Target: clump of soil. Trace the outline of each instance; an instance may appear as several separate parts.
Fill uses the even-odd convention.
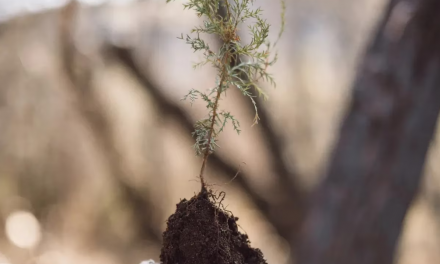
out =
[[[176,212],[170,216],[167,222],[167,228],[163,235],[163,245],[160,257],[161,263],[166,264],[267,264],[261,251],[251,247],[247,235],[239,232],[236,221],[239,219],[234,217],[231,212],[226,211],[223,207],[221,203],[224,198],[223,192],[216,196],[210,191],[203,191],[189,200],[183,199],[177,206]]]

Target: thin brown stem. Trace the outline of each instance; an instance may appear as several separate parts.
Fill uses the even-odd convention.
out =
[[[231,53],[229,50],[224,54],[223,60],[222,58],[221,62],[222,64],[221,77],[214,104],[212,118],[208,135],[208,139],[204,155],[200,172],[201,192],[206,191],[206,186],[204,178],[204,172],[211,149],[211,142],[213,138],[215,122],[217,117],[217,113],[219,102],[221,95],[223,86],[227,76],[227,66],[229,62]],[[225,0],[225,8],[227,12],[227,17],[229,21],[231,17],[229,2]],[[229,49],[231,41],[234,38],[229,35],[225,41],[227,44]]]
[[[224,62],[222,71],[221,78],[217,92],[216,98],[214,104],[212,118],[208,135],[208,139],[204,155],[200,172],[201,190],[202,193],[206,190],[206,186],[203,175],[204,175],[204,172],[208,158],[210,154],[210,150],[211,142],[213,138],[215,122],[217,116],[217,112],[220,98],[221,96],[223,84],[225,81],[227,73],[226,72],[226,66],[228,54],[225,54],[226,62]]]

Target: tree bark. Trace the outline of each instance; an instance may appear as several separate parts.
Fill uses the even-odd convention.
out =
[[[340,137],[335,147],[326,177],[315,192],[298,242],[297,264],[387,264],[392,263],[406,213],[417,192],[421,179],[427,151],[435,130],[440,106],[440,0],[392,0],[388,6],[383,19],[377,30],[376,36],[366,53],[353,88],[352,101],[340,131]]]

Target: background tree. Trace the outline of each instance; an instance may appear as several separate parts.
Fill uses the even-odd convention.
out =
[[[315,192],[310,211],[306,217],[302,239],[297,242],[300,248],[297,262],[304,264],[331,263],[374,263],[379,264],[392,263],[405,216],[419,188],[426,157],[430,143],[435,131],[440,107],[440,52],[438,48],[440,44],[440,20],[438,13],[440,2],[429,0],[419,1],[391,1],[379,26],[376,36],[367,51],[354,84],[352,100],[340,132],[339,139],[333,154],[327,175]]]

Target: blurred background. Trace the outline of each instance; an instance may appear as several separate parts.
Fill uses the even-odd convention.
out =
[[[90,0],[70,3],[66,0],[0,0],[0,264],[36,263],[41,264],[76,263],[137,264],[146,259],[159,259],[162,232],[166,227],[166,221],[180,199],[192,197],[200,189],[197,177],[201,161],[193,152],[191,135],[193,123],[205,115],[203,104],[197,103],[192,106],[179,100],[192,88],[204,90],[213,86],[215,71],[208,66],[194,71],[191,64],[200,60],[202,55],[193,53],[189,46],[176,38],[201,22],[192,11],[184,10],[180,0],[167,5],[165,0],[123,1]],[[295,252],[294,240],[307,204],[307,197],[321,179],[349,98],[351,86],[358,63],[387,1],[383,0],[287,0],[286,31],[278,46],[279,60],[271,70],[277,82],[277,88],[265,87],[270,100],[259,102],[261,123],[251,128],[254,113],[251,103],[231,89],[221,106],[230,111],[240,120],[242,132],[239,136],[229,127],[220,137],[220,149],[209,160],[207,179],[215,190],[228,192],[224,203],[238,218],[242,231],[248,233],[253,246],[261,249],[269,263],[287,264]],[[407,217],[398,252],[398,264],[440,263],[440,180],[439,147],[433,142],[426,167],[423,188]],[[279,1],[255,0],[272,26],[271,41],[276,39],[281,22]],[[245,28],[240,33],[243,41],[250,40]],[[218,45],[218,39],[209,39],[213,46]],[[231,181],[239,169],[239,176]]]

